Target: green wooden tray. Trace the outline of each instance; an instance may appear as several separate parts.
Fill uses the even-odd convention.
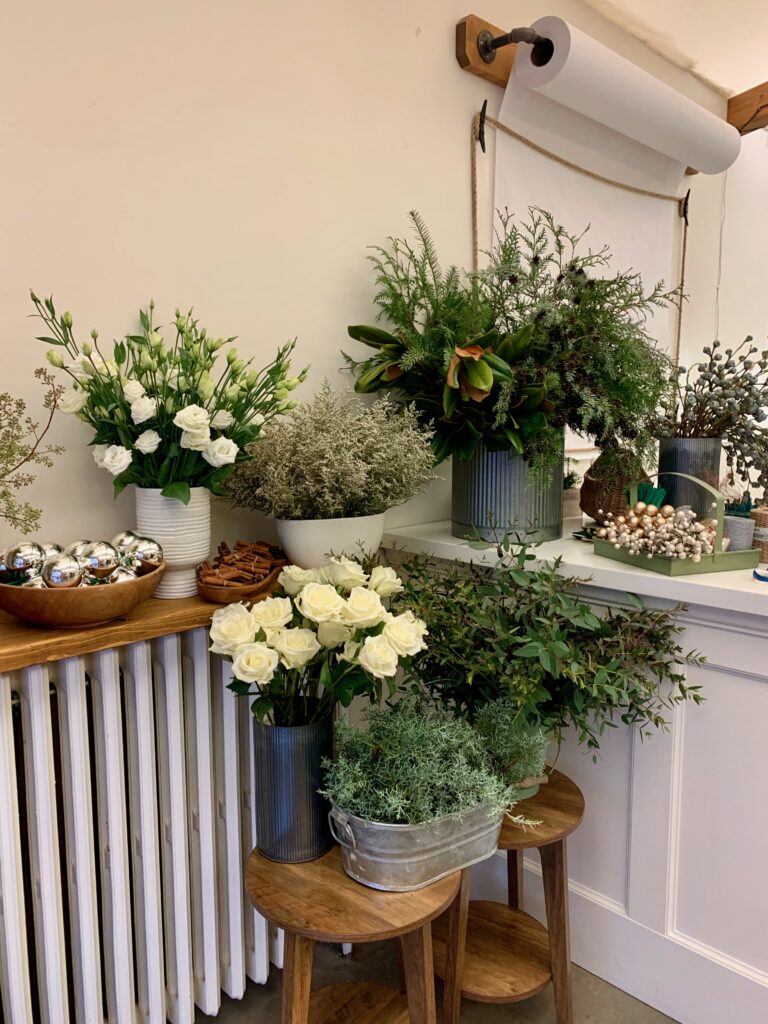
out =
[[[648,558],[645,554],[633,555],[625,548],[616,549],[609,541],[594,538],[594,553],[621,563],[634,566],[672,577],[734,570],[753,569],[759,565],[760,550],[756,548],[734,551],[722,551],[724,521],[724,498],[717,490],[704,481],[685,474],[667,472],[662,475],[680,476],[697,483],[712,495],[716,508],[716,523],[715,552],[709,555],[702,555],[700,562],[693,562],[691,558],[673,559],[658,555]],[[638,482],[630,485],[629,508],[637,501]]]

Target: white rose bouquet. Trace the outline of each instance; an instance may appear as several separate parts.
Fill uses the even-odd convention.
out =
[[[223,484],[237,463],[247,460],[246,446],[256,439],[265,423],[299,405],[288,395],[306,376],[306,370],[294,377],[289,376],[292,342],[279,348],[274,359],[262,371],[252,368],[253,360],[242,361],[234,347],[229,347],[223,361],[217,365],[218,353],[236,339],[212,337],[190,311],[184,315],[177,309],[171,329],[174,341],[167,344],[161,329],[154,324],[154,302],[139,313],[140,331],[113,343],[111,355],[102,355],[96,330],[91,331],[90,342],[78,345],[73,335],[71,313],[57,314],[51,297],[41,300],[31,291],[32,300],[49,333],[37,339],[56,346],[46,354],[51,364],[69,375],[72,384],[62,392],[59,408],[77,416],[93,429],[93,456],[98,466],[112,473],[116,495],[128,484],[162,489],[162,495],[189,503],[191,486],[204,487],[216,494],[224,494]]]
[[[250,605],[233,604],[215,611],[210,631],[211,650],[232,660],[234,680],[228,686],[235,694],[252,696],[251,712],[261,721],[276,725],[304,725],[330,716],[337,704],[348,707],[355,696],[368,696],[372,702],[380,702],[385,685],[390,696],[394,693],[397,668],[409,666],[412,658],[425,648],[426,624],[408,611],[395,615],[388,609],[388,599],[404,587],[392,568],[377,566],[368,575],[357,561],[335,557],[326,568],[306,570],[295,566],[286,567],[279,578],[283,593]]]

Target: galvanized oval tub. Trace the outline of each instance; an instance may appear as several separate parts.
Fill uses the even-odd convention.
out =
[[[331,830],[341,847],[344,870],[350,877],[367,886],[384,891],[410,891],[424,887],[453,872],[491,857],[496,852],[503,814],[490,814],[483,806],[461,814],[443,817],[428,823],[416,825],[397,825],[367,821],[334,806],[329,815]]]

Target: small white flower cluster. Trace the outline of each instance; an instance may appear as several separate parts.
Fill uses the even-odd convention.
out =
[[[627,514],[615,516],[610,512],[596,535],[612,544],[616,550],[627,549],[632,556],[646,555],[649,560],[657,555],[674,559],[690,559],[695,563],[701,562],[702,555],[711,555],[715,549],[716,527],[712,520],[698,521],[696,513],[687,507],[676,509],[670,505],[659,507],[638,501]]]
[[[287,597],[269,597],[252,605],[234,604],[215,611],[210,631],[211,651],[232,658],[234,677],[243,682],[264,685],[271,682],[280,665],[286,670],[319,671],[324,662],[355,664],[376,679],[392,679],[397,672],[400,658],[413,656],[425,648],[426,625],[409,611],[393,616],[382,600],[402,591],[403,585],[392,567],[376,566],[368,576],[359,563],[347,558],[334,558],[326,568],[305,570],[295,566],[287,566],[278,578]]]

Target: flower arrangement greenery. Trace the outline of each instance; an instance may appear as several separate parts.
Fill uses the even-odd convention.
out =
[[[417,245],[391,238],[387,248],[377,247],[370,258],[376,272],[378,316],[392,328],[350,326],[349,335],[379,350],[373,357],[360,363],[346,356],[360,391],[389,390],[411,402],[434,427],[436,459],[452,454],[469,459],[481,439],[489,450],[514,450],[534,464],[552,467],[561,455],[563,427],[594,438],[598,447],[609,451],[621,445],[632,447],[641,462],[652,451],[654,438],[649,423],[666,389],[669,362],[648,334],[649,315],[677,297],[660,283],[647,293],[637,273],[608,271],[610,251],[582,249],[584,235],[571,235],[544,210],[530,207],[527,218],[518,224],[508,212],[500,213],[498,231],[485,268],[469,278],[455,268],[442,272],[430,237],[417,213],[410,214],[417,229]]]
[[[366,820],[391,824],[421,824],[450,815],[458,815],[483,805],[493,814],[500,814],[512,804],[512,793],[492,769],[479,737],[469,724],[434,706],[428,707],[416,700],[404,699],[391,707],[367,709],[367,730],[359,730],[344,724],[338,724],[336,758],[325,762],[326,777],[323,794],[341,809]]]
[[[32,292],[32,300],[49,333],[38,339],[56,346],[47,353],[50,364],[66,372],[73,382],[60,396],[60,409],[76,415],[93,429],[93,455],[97,465],[113,474],[116,495],[131,482],[145,488],[162,488],[162,495],[189,503],[191,487],[203,487],[219,495],[235,464],[247,458],[246,449],[268,421],[298,405],[288,394],[305,378],[307,370],[292,378],[289,374],[293,341],[279,348],[274,359],[262,370],[252,369],[253,360],[243,361],[233,346],[228,349],[223,367],[217,365],[218,353],[236,339],[213,337],[191,313],[177,311],[171,329],[174,340],[169,344],[154,322],[154,302],[139,313],[140,333],[128,334],[104,357],[96,329],[82,346],[74,339],[72,313],[57,314],[52,298],[40,299]]]
[[[757,482],[768,494],[768,427],[764,424],[768,416],[768,350],[759,351],[749,335],[736,349],[724,348],[718,339],[703,349],[706,359],[688,368],[679,366],[655,426],[660,437],[702,438],[722,438],[731,484],[737,477],[748,482],[753,471],[757,474]]]
[[[236,505],[257,509],[277,519],[312,520],[375,515],[410,499],[434,478],[432,473],[431,432],[420,425],[414,411],[407,407],[399,409],[386,400],[368,407],[353,395],[337,395],[326,379],[313,399],[299,407],[283,420],[268,425],[257,441],[247,449],[251,459],[239,467],[227,486],[230,497]]]
[[[549,739],[545,730],[538,725],[531,725],[523,716],[518,705],[508,697],[501,697],[477,708],[473,724],[497,774],[507,784],[514,788],[530,786],[541,777],[544,768]]]
[[[413,687],[472,719],[483,705],[503,697],[513,702],[523,720],[539,726],[559,741],[565,728],[575,727],[580,742],[597,751],[606,728],[615,727],[617,718],[628,726],[637,726],[643,734],[666,726],[664,713],[682,700],[702,701],[698,686],[688,686],[680,666],[701,664],[701,655],[680,648],[677,610],[648,609],[636,595],[626,594],[628,607],[615,606],[599,617],[578,595],[578,586],[588,581],[560,573],[560,560],[532,563],[536,556],[530,548],[506,536],[498,540],[498,560],[494,566],[453,563],[442,569],[421,557],[405,563],[403,602],[426,622],[430,638],[429,648],[410,674]]]
[[[28,470],[34,465],[48,467],[53,465],[51,456],[62,453],[62,446],[45,444],[44,440],[50,429],[55,411],[61,398],[62,388],[56,385],[50,373],[44,369],[37,369],[34,375],[45,387],[44,407],[47,411],[46,422],[42,427],[28,415],[25,401],[4,392],[0,394],[0,519],[4,519],[13,528],[25,534],[35,532],[39,527],[42,511],[26,501],[21,500],[15,495],[19,490],[32,484],[35,478]]]
[[[425,647],[426,626],[407,609],[394,614],[387,609],[388,598],[402,590],[402,583],[392,568],[377,565],[367,574],[359,562],[346,558],[333,558],[326,568],[306,570],[289,565],[278,578],[284,592],[251,605],[232,604],[215,611],[210,630],[211,650],[232,659],[233,680],[228,686],[235,694],[254,697],[250,707],[257,720],[274,725],[304,725],[329,717],[339,703],[346,708],[357,695],[380,701],[385,686],[390,696],[395,692],[395,677],[400,666],[407,667]]]

